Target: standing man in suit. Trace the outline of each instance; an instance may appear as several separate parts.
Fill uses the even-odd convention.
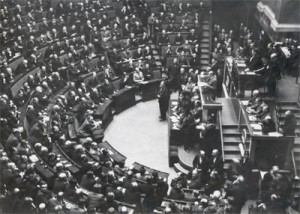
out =
[[[196,169],[201,171],[201,176],[203,180],[203,182],[206,182],[208,179],[209,174],[208,173],[209,163],[207,159],[204,151],[202,150],[200,150],[199,154],[195,156],[195,157],[193,161],[193,167]]]
[[[282,134],[285,136],[294,136],[295,134],[296,127],[297,125],[297,121],[295,116],[292,112],[292,111],[289,110],[285,112],[285,116],[284,123],[282,130]]]
[[[217,171],[219,175],[222,175],[223,173],[223,160],[221,156],[220,154],[219,156],[219,151],[216,149],[215,148],[212,152],[212,156],[210,166],[210,171]]]
[[[166,113],[168,109],[169,101],[171,92],[169,86],[169,82],[163,81],[162,81],[160,85],[159,92],[157,97],[158,97],[159,106],[160,110],[160,121],[162,121],[166,120]]]

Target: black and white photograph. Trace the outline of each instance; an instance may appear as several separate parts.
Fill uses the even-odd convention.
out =
[[[300,0],[0,0],[0,213],[9,214],[229,214],[300,214]]]

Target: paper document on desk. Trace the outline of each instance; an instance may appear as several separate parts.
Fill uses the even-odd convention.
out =
[[[172,100],[171,105],[176,106],[177,106],[178,102],[177,101],[173,101]]]
[[[255,116],[251,115],[249,117],[249,121],[253,122],[257,120],[257,118]]]
[[[262,126],[258,124],[250,124],[251,127],[255,130],[262,130]]]
[[[283,136],[281,133],[275,132],[269,132],[268,135],[271,136],[278,137]]]
[[[177,117],[175,116],[171,116],[170,118],[172,122],[178,122],[179,121]]]
[[[72,166],[72,164],[70,163],[66,164],[65,165],[66,169],[67,168]]]
[[[256,73],[252,71],[247,71],[246,74],[249,75],[256,75]]]
[[[263,135],[261,131],[253,131],[253,135],[259,135],[259,136]]]
[[[241,103],[245,106],[247,106],[249,102],[248,100],[242,100]]]
[[[246,67],[246,64],[242,62],[238,62],[240,63],[237,63],[237,67]]]
[[[196,126],[196,130],[197,129],[205,130],[205,125],[204,124],[200,124]]]

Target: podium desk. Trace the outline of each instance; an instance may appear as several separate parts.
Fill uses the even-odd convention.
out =
[[[241,59],[229,57],[228,56],[225,60],[225,65],[224,78],[223,82],[225,85],[230,96],[234,94],[243,97],[244,97],[245,91],[246,90],[252,90],[258,87],[258,83],[261,82],[261,75],[249,70],[246,65],[245,60],[246,59]]]
[[[123,89],[122,89],[117,92],[114,94],[112,96],[115,106],[115,110],[116,114],[118,114],[136,104],[135,96],[136,88],[134,87],[128,87]]]
[[[142,94],[142,98],[143,102],[158,98],[157,97],[157,96],[159,89],[160,81],[161,83],[162,79],[154,79],[156,80],[151,80],[142,82],[140,85],[141,90]]]
[[[95,119],[101,119],[102,121],[102,127],[105,129],[110,122],[111,122],[113,118],[112,111],[112,105],[113,101],[111,100],[106,100],[102,105],[97,107],[95,114]]]

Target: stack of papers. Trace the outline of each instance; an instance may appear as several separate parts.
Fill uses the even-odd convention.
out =
[[[245,106],[247,106],[249,102],[248,100],[244,100],[240,102]]]
[[[241,62],[238,62],[237,65],[237,67],[246,67],[246,64]]]
[[[271,136],[278,137],[283,136],[281,133],[275,132],[269,132],[268,135]]]
[[[177,106],[178,102],[177,101],[173,101],[172,100],[171,105],[176,106]]]
[[[253,131],[253,135],[263,135],[261,131]]]

